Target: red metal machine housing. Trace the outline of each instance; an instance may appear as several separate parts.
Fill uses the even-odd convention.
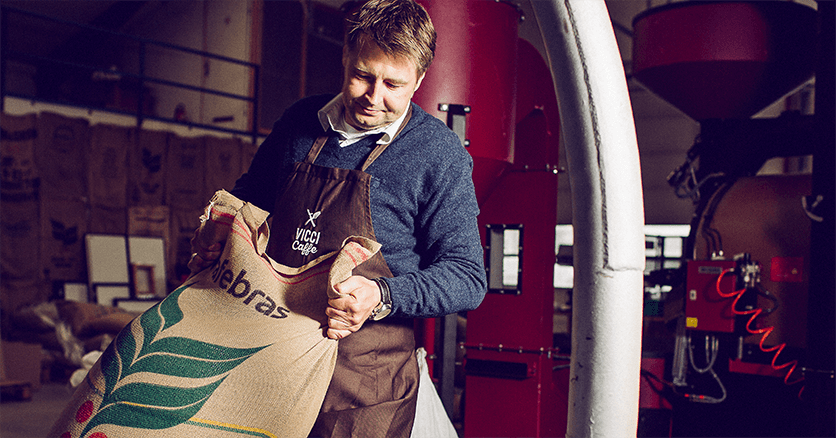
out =
[[[550,74],[538,52],[524,40],[519,41],[519,62],[520,68],[517,84],[517,124],[514,162],[483,205],[479,220],[484,236],[489,269],[489,292],[481,306],[468,315],[465,368],[466,374],[465,436],[557,436],[566,432],[569,364],[567,353],[555,350],[553,340],[555,233],[557,217],[557,162],[559,119]],[[504,226],[519,233],[519,272],[510,289],[499,281],[493,270],[500,269],[499,254],[508,252],[507,248],[498,247],[496,238]]]
[[[735,329],[735,316],[732,310],[732,301],[722,297],[716,292],[716,283],[719,276],[727,269],[734,269],[736,263],[732,260],[693,260],[687,262],[687,274],[685,307],[686,323],[686,328],[696,330],[729,333],[733,333]],[[726,275],[721,281],[722,291],[734,291],[735,283],[735,275]]]
[[[686,2],[650,9],[634,18],[633,73],[641,83],[695,120],[738,118],[748,118],[812,77],[815,69],[815,59],[808,50],[816,45],[815,9],[792,2]]]
[[[551,74],[539,51],[516,35],[521,12],[508,2],[443,0],[424,3],[440,33],[435,61],[413,100],[457,132],[474,160],[473,178],[481,212],[479,220],[492,287],[479,309],[467,313],[467,335],[463,343],[465,372],[464,405],[464,436],[556,436],[565,433],[567,412],[568,360],[553,348],[553,276],[556,220],[559,119]],[[517,238],[507,253],[509,240],[502,241],[506,231]]]

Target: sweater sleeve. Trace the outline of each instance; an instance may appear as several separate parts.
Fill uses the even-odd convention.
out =
[[[475,309],[482,301],[486,292],[486,283],[483,252],[477,224],[478,208],[472,177],[473,162],[470,156],[461,146],[455,134],[449,132],[444,141],[454,142],[443,155],[443,159],[433,165],[420,183],[423,200],[417,213],[415,235],[420,258],[419,269],[388,279],[393,301],[393,312],[397,315],[409,317],[436,317],[448,314]]]

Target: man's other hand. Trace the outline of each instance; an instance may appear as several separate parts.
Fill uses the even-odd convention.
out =
[[[193,274],[202,271],[217,261],[223,250],[224,242],[216,242],[208,243],[205,235],[210,233],[201,233],[202,227],[196,229],[193,237],[190,242],[192,253],[192,257],[188,263],[188,267]]]
[[[381,293],[377,284],[373,281],[361,276],[352,276],[333,287],[341,296],[337,298],[329,299],[328,306],[326,310],[328,321],[327,337],[333,339],[341,339],[359,330],[368,319],[376,306],[380,303]]]

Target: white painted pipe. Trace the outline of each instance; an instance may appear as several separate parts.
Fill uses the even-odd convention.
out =
[[[574,233],[574,280],[571,366],[567,437],[616,437],[635,436],[637,431],[641,352],[644,254],[643,207],[640,164],[631,107],[622,62],[604,0],[531,0],[543,36],[558,99],[561,123],[571,180]]]

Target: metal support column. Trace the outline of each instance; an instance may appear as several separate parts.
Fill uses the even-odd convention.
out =
[[[575,278],[574,283],[571,363],[567,436],[628,436],[637,432],[641,352],[644,252],[642,183],[637,144],[630,102],[623,67],[604,0],[553,0],[532,2],[544,38],[557,94],[568,162],[572,180]]]

